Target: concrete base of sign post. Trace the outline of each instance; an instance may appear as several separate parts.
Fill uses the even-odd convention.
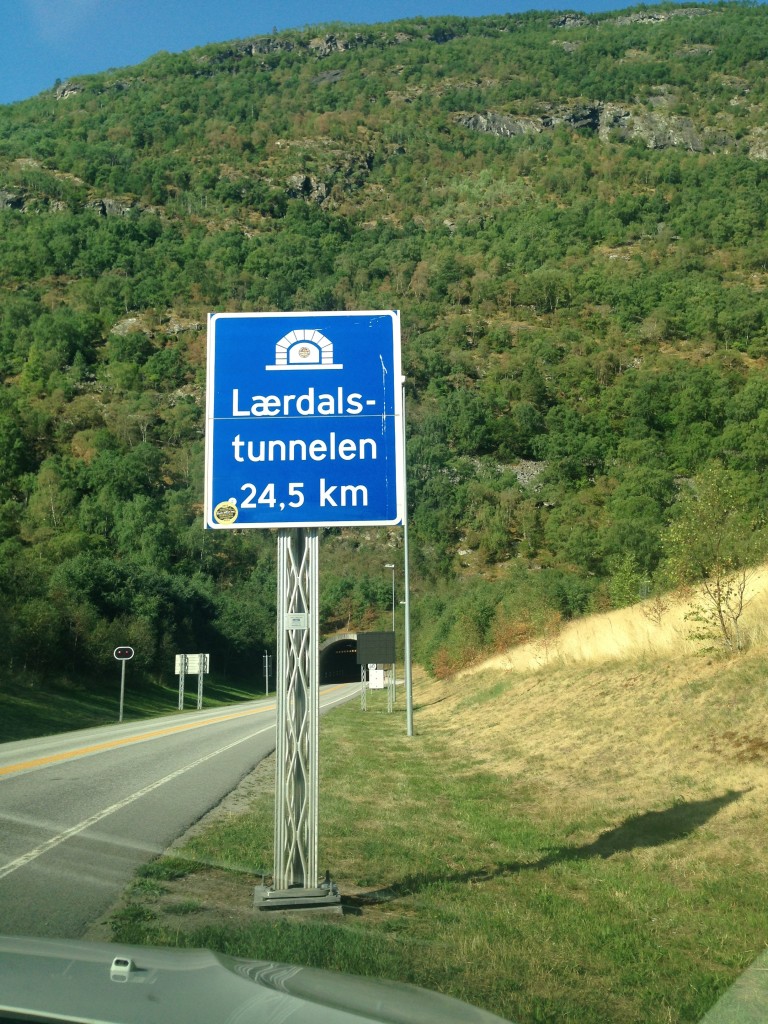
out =
[[[323,911],[338,914],[343,914],[340,894],[335,884],[327,880],[325,884],[313,889],[296,887],[282,890],[278,890],[262,885],[254,888],[254,908],[259,911],[303,911]]]

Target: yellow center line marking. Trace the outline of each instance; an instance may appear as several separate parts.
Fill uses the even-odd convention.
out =
[[[177,725],[133,735],[119,739],[108,741],[21,762],[0,768],[0,776],[37,767],[49,765],[93,753],[97,753],[153,738],[161,737],[211,724],[274,710],[274,705],[271,707],[259,708],[214,718]]]
[[[276,710],[273,702],[270,706],[253,709],[167,727],[83,747],[0,767],[0,777],[26,770],[50,765],[90,754],[113,749],[154,738],[166,736],[191,729]],[[323,691],[326,694],[340,688],[340,683]]]

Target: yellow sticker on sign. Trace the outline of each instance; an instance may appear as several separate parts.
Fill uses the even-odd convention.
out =
[[[234,497],[225,501],[221,502],[214,508],[213,515],[217,523],[222,524],[229,524],[235,522],[238,516],[238,510]]]

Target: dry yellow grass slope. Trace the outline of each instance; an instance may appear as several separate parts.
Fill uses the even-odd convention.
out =
[[[768,647],[761,627],[768,610],[768,568],[751,577],[746,624],[755,640],[745,655],[729,658],[698,654],[688,638],[684,603],[670,607],[656,624],[641,605],[568,624],[553,644],[524,644],[448,679],[420,685],[417,721],[468,752],[468,767],[478,764],[530,789],[531,803],[543,817],[559,816],[583,824],[593,818],[596,831],[608,821],[669,807],[677,803],[725,798],[717,818],[725,846],[741,846],[740,855],[761,864],[766,836],[764,813],[768,791]]]
[[[662,612],[649,601],[608,613],[590,616],[567,624],[558,635],[545,642],[540,641],[523,644],[467,670],[470,674],[489,669],[503,668],[527,671],[559,663],[563,665],[600,664],[614,660],[671,654],[676,655],[695,652],[697,646],[689,640],[690,624],[685,618],[691,601],[672,599]],[[768,566],[762,566],[750,574],[745,595],[744,623],[756,647],[765,646],[768,617]]]

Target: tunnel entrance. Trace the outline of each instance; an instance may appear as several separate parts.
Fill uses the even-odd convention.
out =
[[[330,638],[320,645],[319,654],[319,679],[320,685],[332,683],[353,682],[361,682],[361,666],[356,663],[357,651],[357,633],[346,633]]]

